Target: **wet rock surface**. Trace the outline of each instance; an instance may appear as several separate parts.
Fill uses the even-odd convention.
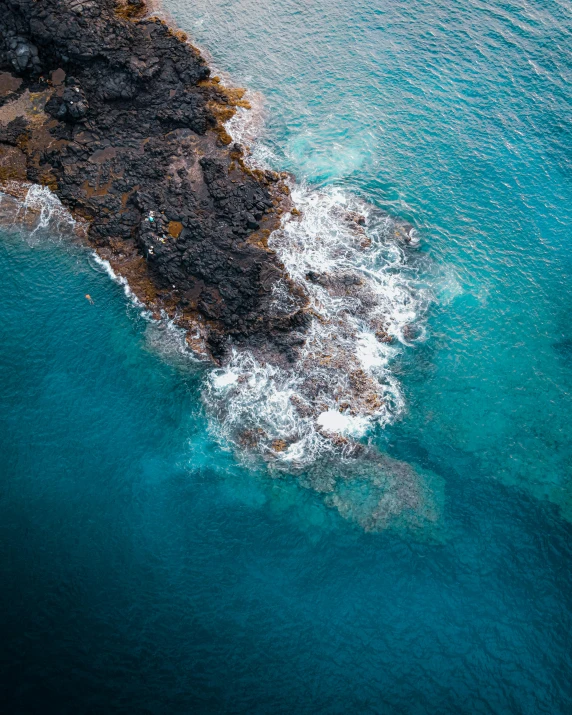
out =
[[[232,144],[221,123],[234,113],[236,90],[226,90],[211,73],[200,53],[185,41],[186,37],[156,18],[147,17],[143,1],[83,0],[0,0],[0,69],[5,89],[0,96],[0,181],[15,178],[48,185],[68,208],[89,221],[88,240],[130,283],[137,296],[157,310],[163,309],[192,334],[191,346],[217,360],[224,356],[232,342],[264,346],[276,360],[289,361],[307,321],[304,311],[305,294],[291,283],[275,253],[267,247],[267,239],[288,204],[287,190],[276,173],[250,170],[244,163],[243,148]],[[290,313],[277,314],[273,306],[273,287],[278,283],[293,295]]]

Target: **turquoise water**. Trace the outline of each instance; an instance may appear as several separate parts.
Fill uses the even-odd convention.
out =
[[[567,430],[572,379],[570,309],[572,197],[569,118],[572,104],[569,88],[572,66],[568,49],[572,22],[567,5],[553,2],[462,2],[441,5],[431,2],[304,2],[192,2],[172,0],[166,4],[175,18],[234,80],[264,94],[266,123],[262,154],[314,184],[335,183],[414,223],[437,267],[432,280],[438,301],[431,315],[431,338],[412,358],[403,381],[408,391],[409,417],[400,426],[394,439],[414,440],[428,456],[471,462],[470,472],[518,485],[554,501],[571,514],[572,443]]]
[[[9,712],[174,712],[568,713],[572,702],[569,637],[572,617],[570,440],[568,430],[572,361],[569,236],[571,219],[569,7],[558,3],[398,3],[333,1],[214,2],[171,0],[169,10],[222,70],[264,97],[264,126],[254,154],[292,172],[317,192],[336,186],[414,223],[422,240],[417,253],[434,297],[426,312],[427,338],[402,353],[392,367],[407,401],[404,416],[374,434],[378,448],[426,478],[434,507],[429,520],[368,533],[354,522],[369,485],[348,486],[350,510],[333,506],[303,480],[240,465],[237,454],[223,448],[200,400],[205,370],[180,354],[172,331],[147,321],[94,261],[55,236],[3,231],[0,246],[2,324],[0,350],[0,492],[2,679]]]

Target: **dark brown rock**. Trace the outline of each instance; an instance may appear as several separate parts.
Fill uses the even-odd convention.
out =
[[[292,328],[303,329],[305,296],[292,290],[298,310],[278,320],[272,313],[271,286],[280,280],[291,287],[282,265],[266,246],[267,235],[279,224],[276,206],[288,204],[288,191],[274,172],[251,171],[244,166],[242,146],[232,145],[221,123],[235,112],[233,103],[243,95],[220,85],[197,50],[184,41],[184,37],[156,18],[144,18],[142,3],[101,0],[0,0],[0,67],[12,92],[0,110],[0,144],[20,146],[17,173],[22,175],[22,152],[25,157],[27,180],[48,183],[66,206],[89,220],[88,241],[128,279],[141,299],[166,309],[183,327],[201,325],[205,344],[216,359],[222,357],[230,341],[269,341],[290,360],[293,348],[284,337]],[[27,90],[33,97],[46,96],[44,114],[14,119],[15,103]]]

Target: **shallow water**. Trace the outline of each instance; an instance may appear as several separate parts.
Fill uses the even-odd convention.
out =
[[[331,461],[302,476],[272,475],[221,446],[220,427],[203,405],[204,369],[180,354],[174,333],[145,319],[97,263],[52,235],[3,231],[0,243],[2,327],[0,353],[0,493],[2,677],[9,712],[177,712],[567,713],[572,703],[569,635],[572,611],[569,403],[572,366],[568,239],[572,217],[568,117],[570,106],[569,12],[560,3],[396,3],[335,1],[228,2],[169,0],[169,10],[220,68],[264,97],[265,126],[254,151],[257,158],[291,170],[312,191],[342,190],[414,223],[422,240],[417,252],[434,299],[426,308],[427,338],[404,350],[390,366],[404,398],[405,412],[374,434],[386,462],[325,494],[319,491],[341,467]],[[385,492],[399,500],[398,484],[419,477],[424,507],[412,518],[390,520],[390,529],[367,534],[372,501]]]

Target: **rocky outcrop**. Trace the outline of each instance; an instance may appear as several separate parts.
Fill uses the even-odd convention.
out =
[[[88,240],[129,281],[139,298],[156,309],[163,309],[189,331],[189,341],[196,350],[220,360],[231,343],[267,344],[277,359],[288,360],[292,349],[288,336],[294,331],[297,341],[306,322],[304,293],[291,284],[274,252],[267,248],[267,239],[288,203],[288,191],[279,174],[251,170],[245,165],[242,147],[232,144],[221,123],[232,115],[243,94],[224,88],[186,37],[156,18],[148,17],[142,0],[0,0],[0,179],[20,179],[48,185],[71,211],[89,221]],[[292,293],[292,312],[276,315],[272,306],[273,287],[278,284]],[[5,169],[17,164],[18,176]]]

